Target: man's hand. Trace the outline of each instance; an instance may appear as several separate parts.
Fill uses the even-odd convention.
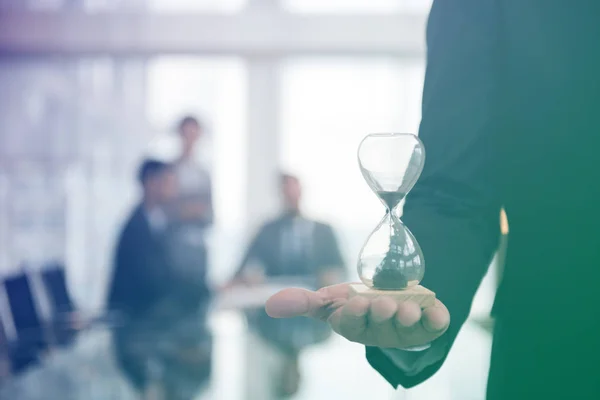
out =
[[[404,349],[416,346],[426,345],[443,334],[449,325],[450,319],[449,313],[445,306],[437,299],[434,306],[421,310],[418,304],[411,302],[396,303],[391,297],[381,297],[370,300],[359,296],[349,299],[349,284],[345,283],[323,288],[315,292],[296,288],[285,289],[272,296],[266,303],[266,312],[273,318],[286,318],[298,316],[305,316],[329,322],[334,331],[351,341],[374,347]]]

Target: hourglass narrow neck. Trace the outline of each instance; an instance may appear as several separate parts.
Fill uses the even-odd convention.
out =
[[[377,191],[377,195],[382,201],[387,208],[390,214],[393,210],[400,202],[406,195],[406,193],[395,191]]]

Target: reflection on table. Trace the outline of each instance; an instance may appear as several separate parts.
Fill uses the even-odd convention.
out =
[[[460,335],[444,367],[428,382],[409,391],[395,391],[366,363],[363,347],[335,336],[326,342],[309,348],[301,357],[301,366],[304,376],[304,384],[294,400],[356,399],[391,399],[482,400],[484,393],[491,339],[489,334],[475,324],[467,323]],[[41,364],[4,384],[0,390],[0,399],[40,400],[101,399],[136,399],[135,394],[116,369],[112,356],[109,331],[104,328],[87,332],[79,338],[73,347],[53,353]],[[269,296],[283,287],[299,282],[282,282],[251,288],[238,288],[225,292],[216,301],[210,317],[210,324],[214,334],[214,364],[210,387],[205,389],[196,400],[268,400],[261,391],[269,378],[265,363],[277,363],[271,355],[265,357],[270,350],[258,347],[253,337],[249,335],[243,313],[238,309],[260,307]],[[248,384],[251,379],[255,384]]]

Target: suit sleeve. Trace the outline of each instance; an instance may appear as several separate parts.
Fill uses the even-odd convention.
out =
[[[473,297],[488,267],[498,243],[501,201],[499,192],[500,173],[499,167],[501,127],[500,109],[496,102],[498,98],[498,31],[496,23],[497,15],[493,0],[440,0],[433,3],[427,30],[428,60],[423,96],[420,136],[425,146],[427,160],[421,177],[407,198],[402,219],[421,245],[425,257],[426,269],[422,284],[435,292],[437,296],[449,309],[452,318],[449,330],[428,349],[411,355],[412,362],[422,366],[417,370],[403,366],[382,349],[367,347],[367,360],[393,386],[412,387],[431,377],[442,365],[461,327],[468,316]]]
[[[129,318],[139,318],[152,307],[155,302],[167,293],[172,283],[168,272],[169,266],[162,252],[149,252],[148,247],[154,245],[144,239],[149,235],[139,224],[139,218],[126,226],[119,239],[115,257],[115,265],[108,303],[108,307],[113,311],[123,312]]]
[[[142,297],[131,295],[136,292],[137,286],[136,273],[139,269],[137,260],[139,256],[134,250],[134,244],[130,226],[127,226],[121,234],[117,246],[114,263],[114,268],[109,297],[108,302],[108,308],[112,311],[117,311],[122,312],[129,316],[136,313],[140,306],[136,300]]]

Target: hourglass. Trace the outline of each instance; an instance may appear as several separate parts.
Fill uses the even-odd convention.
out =
[[[419,285],[424,275],[425,265],[421,249],[414,236],[399,218],[399,205],[418,179],[424,166],[425,154],[423,145],[416,135],[408,134],[385,134],[370,134],[359,144],[358,157],[360,169],[367,183],[386,207],[386,214],[368,238],[359,255],[358,271],[362,284],[351,284],[351,295],[358,295],[370,297],[389,296],[400,302],[410,300],[428,308],[435,303],[435,293]]]

